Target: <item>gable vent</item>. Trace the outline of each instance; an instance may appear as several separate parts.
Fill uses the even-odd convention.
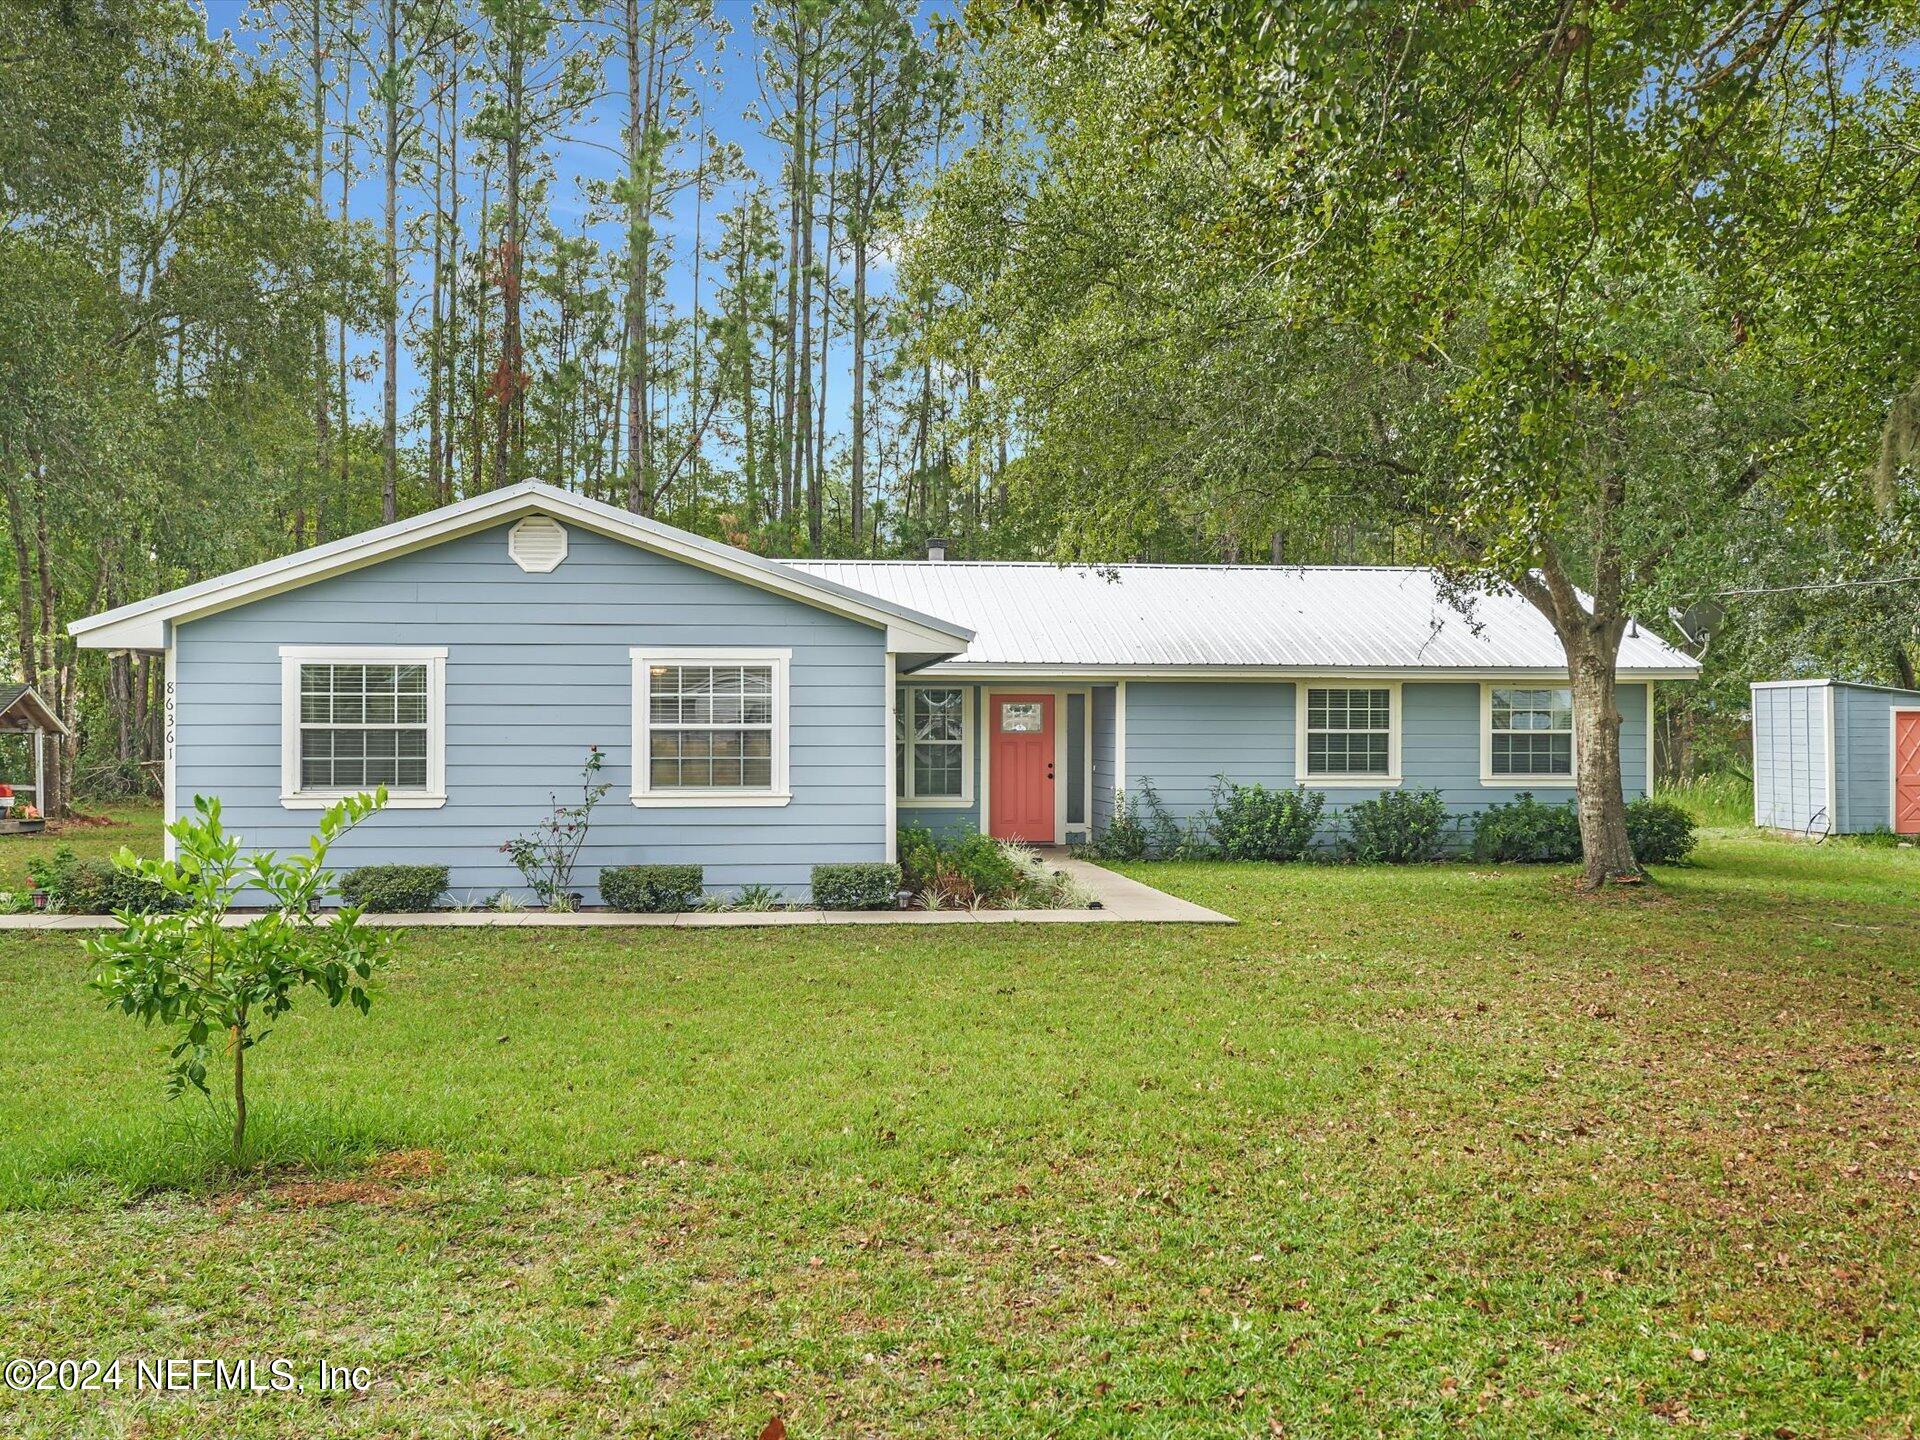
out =
[[[510,527],[508,547],[510,556],[522,570],[532,573],[547,573],[557,568],[568,555],[568,533],[564,526],[549,516],[534,515],[523,519]]]

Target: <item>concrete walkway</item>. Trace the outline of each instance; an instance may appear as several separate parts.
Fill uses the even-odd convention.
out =
[[[440,910],[422,913],[366,915],[367,923],[394,928],[721,928],[803,925],[979,925],[1144,923],[1235,924],[1233,918],[1180,899],[1061,851],[1043,850],[1049,865],[1068,874],[1095,897],[1099,909],[1022,910],[860,911],[779,910],[759,911],[699,911],[670,914],[641,914],[607,911],[550,914],[543,911]],[[119,923],[110,916],[29,913],[0,916],[0,931],[85,931],[112,928]],[[229,915],[227,923],[238,927],[254,917],[250,914]]]

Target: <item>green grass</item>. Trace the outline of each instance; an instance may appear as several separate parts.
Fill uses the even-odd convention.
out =
[[[1690,780],[1662,787],[1660,797],[1678,803],[1690,813],[1699,826],[1714,828],[1751,828],[1754,817],[1753,789],[1751,778],[1731,773],[1716,773],[1698,776]]]
[[[119,802],[105,805],[88,805],[83,819],[51,822],[47,829],[37,834],[0,835],[0,889],[23,890],[31,884],[27,866],[33,859],[47,857],[64,844],[84,858],[111,858],[123,845],[143,854],[158,855],[162,832],[160,807],[155,803]]]
[[[1650,892],[1586,899],[1563,870],[1139,865],[1129,872],[1243,919],[1241,927],[410,933],[372,1018],[304,1009],[253,1052],[258,1163],[238,1179],[220,1171],[221,1118],[204,1103],[162,1099],[159,1038],[100,1008],[70,935],[0,941],[0,1049],[9,1059],[0,1162],[0,1356],[212,1356],[370,1365],[370,1395],[0,1396],[0,1435],[752,1435],[777,1412],[795,1435],[1160,1436],[1906,1434],[1920,1405],[1920,990],[1920,851],[1794,844],[1718,832]]]

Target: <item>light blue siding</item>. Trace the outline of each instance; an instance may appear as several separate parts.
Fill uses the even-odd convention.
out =
[[[1827,790],[1827,687],[1823,681],[1784,686],[1757,686],[1751,691],[1754,756],[1755,824],[1765,827],[1819,835],[1839,826]]]
[[[258,848],[304,846],[317,812],[281,808],[280,646],[287,644],[445,645],[447,802],[441,809],[387,810],[356,831],[334,851],[336,868],[386,861],[448,863],[455,897],[522,890],[520,876],[497,847],[536,824],[553,802],[578,799],[580,765],[590,744],[604,750],[611,789],[598,810],[574,880],[593,903],[599,868],[620,863],[702,863],[712,890],[763,882],[803,895],[814,863],[885,858],[884,633],[880,630],[572,526],[568,559],[551,574],[524,573],[508,558],[504,525],[183,625],[177,629],[176,793],[183,808],[197,792],[221,796],[229,826]],[[629,646],[790,647],[790,803],[780,807],[637,808],[631,802],[632,673]]]
[[[1258,782],[1271,787],[1291,784],[1294,777],[1293,687],[1292,683],[1130,681],[1126,693],[1126,765],[1128,786],[1136,803],[1144,801],[1144,784],[1150,784],[1168,813],[1180,822],[1208,811],[1218,775],[1243,785]]]
[[[1863,833],[1891,828],[1892,738],[1892,712],[1897,708],[1920,708],[1920,692],[1840,682],[1835,683],[1835,728],[1839,743],[1836,755],[1836,784],[1840,831],[1844,833]]]
[[[1156,682],[1131,681],[1127,690],[1126,764],[1129,781],[1138,796],[1142,779],[1151,783],[1168,814],[1181,824],[1208,814],[1217,775],[1243,785],[1290,786],[1297,782],[1295,729],[1296,686],[1290,683]],[[1402,789],[1439,791],[1450,813],[1462,822],[1455,843],[1470,840],[1470,817],[1491,804],[1509,802],[1528,789],[1546,804],[1573,797],[1571,786],[1481,783],[1482,700],[1480,682],[1407,682],[1402,685]],[[1632,800],[1645,792],[1648,734],[1645,684],[1622,684],[1618,690],[1624,794]],[[1378,792],[1365,786],[1307,787],[1324,789],[1328,817]]]

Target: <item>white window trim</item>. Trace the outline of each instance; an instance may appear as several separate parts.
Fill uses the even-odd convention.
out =
[[[304,663],[355,664],[424,664],[427,669],[428,730],[427,784],[424,791],[389,789],[387,809],[441,809],[446,803],[445,755],[446,735],[445,677],[447,649],[443,646],[320,645],[284,645],[279,650],[282,666],[282,770],[280,804],[287,809],[324,809],[348,795],[366,792],[370,787],[351,789],[303,789],[300,784],[300,669]]]
[[[976,746],[977,687],[965,682],[899,682],[895,690],[905,701],[904,718],[908,732],[904,740],[908,751],[904,767],[899,766],[897,759],[898,744],[892,738],[892,724],[889,729],[891,766],[897,778],[895,798],[899,808],[922,809],[967,809],[974,803],[974,777]],[[912,692],[920,690],[959,690],[962,696],[962,790],[958,797],[940,796],[921,798],[912,794],[914,775],[912,760]]]
[[[1366,676],[1326,675],[1296,679],[1294,685],[1295,776],[1298,787],[1304,789],[1392,789],[1402,786],[1402,741],[1403,719],[1401,682]],[[1388,691],[1389,711],[1388,748],[1389,771],[1383,775],[1344,773],[1312,775],[1308,773],[1308,691],[1313,688],[1382,689]]]
[[[1480,756],[1482,786],[1523,791],[1552,788],[1571,789],[1576,787],[1580,755],[1580,745],[1577,723],[1573,728],[1571,771],[1568,775],[1498,775],[1492,770],[1492,700],[1495,689],[1568,689],[1571,703],[1571,684],[1499,681],[1481,683]],[[1652,742],[1649,728],[1649,749]]]
[[[635,806],[662,808],[761,808],[786,806],[792,799],[789,787],[790,710],[789,695],[791,648],[669,647],[631,647],[632,681],[632,747],[630,800]],[[655,663],[756,664],[771,666],[773,698],[772,788],[766,791],[725,788],[694,789],[678,788],[656,790],[651,787],[648,742],[650,726],[650,666]]]

